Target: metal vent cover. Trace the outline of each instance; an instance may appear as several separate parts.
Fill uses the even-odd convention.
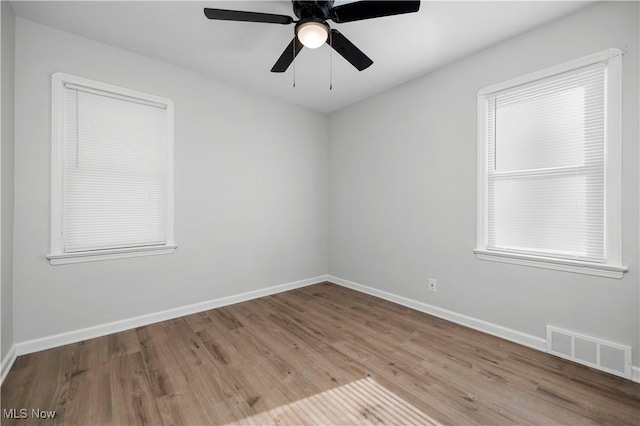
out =
[[[562,329],[547,325],[547,352],[554,355],[616,375],[632,380],[631,355],[631,347],[607,341],[594,337],[581,334],[573,331]]]

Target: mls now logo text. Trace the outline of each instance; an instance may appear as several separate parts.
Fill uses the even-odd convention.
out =
[[[8,419],[24,419],[28,418],[49,419],[53,419],[56,415],[56,411],[48,410],[33,409],[29,410],[25,408],[17,409],[13,408],[11,409],[3,409],[3,418]]]

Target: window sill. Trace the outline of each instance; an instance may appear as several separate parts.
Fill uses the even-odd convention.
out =
[[[474,252],[477,258],[483,260],[493,261],[554,270],[613,278],[620,279],[629,268],[622,266],[594,263],[590,262],[559,259],[528,255],[492,251],[480,249],[476,249]]]
[[[65,253],[63,254],[50,254],[47,257],[51,265],[61,265],[75,263],[110,260],[134,257],[149,256],[166,254],[170,254],[174,253],[177,247],[176,245],[162,245],[164,246],[142,247],[103,250],[92,252]]]

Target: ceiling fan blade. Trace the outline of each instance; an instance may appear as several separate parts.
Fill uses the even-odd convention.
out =
[[[356,68],[361,71],[373,64],[373,61],[367,56],[336,29],[331,29],[331,38],[330,43],[334,50],[335,50]]]
[[[276,72],[280,73],[285,72],[294,59],[302,49],[303,47],[302,43],[299,41],[297,37],[294,37],[290,44],[289,44],[275,64],[272,68],[270,72]]]
[[[332,8],[331,13],[331,18],[334,22],[339,23],[349,22],[401,14],[417,12],[420,6],[420,1],[395,1],[361,1],[344,4]]]
[[[293,23],[294,19],[289,16],[283,15],[254,12],[237,11],[233,10],[219,9],[205,8],[204,11],[205,16],[209,19],[216,20],[224,20],[235,21],[252,22],[265,23],[284,24],[284,25]]]

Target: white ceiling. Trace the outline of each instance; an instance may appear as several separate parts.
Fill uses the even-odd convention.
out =
[[[294,17],[291,1],[210,1],[206,2],[174,1],[151,2],[147,1],[12,1],[12,7],[17,16],[185,68],[224,81],[323,112],[331,112],[434,70],[455,60],[513,37],[545,23],[569,14],[591,2],[565,1],[543,2],[506,1],[490,2],[423,1],[418,13],[340,24],[329,23],[332,27],[338,29],[375,62],[369,69],[359,72],[335,52],[332,56],[332,73],[333,89],[329,91],[330,77],[330,49],[327,45],[315,50],[303,49],[295,61],[295,89],[293,85],[293,66],[282,74],[271,73],[270,69],[293,37],[294,26],[206,20],[202,11],[206,7],[284,14]],[[334,5],[348,2],[337,0]]]

